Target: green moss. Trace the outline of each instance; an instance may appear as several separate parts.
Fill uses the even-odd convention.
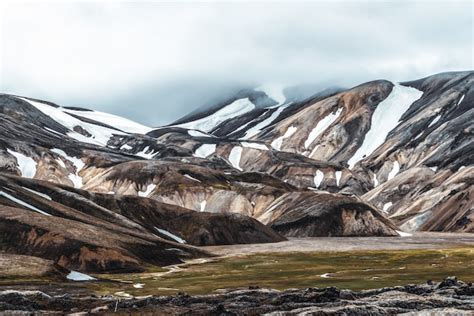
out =
[[[138,274],[110,275],[101,275],[102,278],[119,280],[123,282],[109,281],[87,283],[88,288],[100,294],[112,294],[121,291],[134,295],[163,294],[172,294],[180,291],[192,294],[203,294],[210,293],[217,289],[226,288],[246,287],[253,285],[278,289],[334,286],[356,290],[425,282],[429,280],[438,281],[449,275],[455,275],[466,281],[474,281],[474,248],[460,248],[458,249],[429,250],[373,251],[299,253],[271,253],[225,258],[201,264],[182,265],[180,271],[165,274],[159,270]],[[143,283],[145,287],[138,289],[133,287],[133,283]],[[329,278],[321,277],[329,272]]]

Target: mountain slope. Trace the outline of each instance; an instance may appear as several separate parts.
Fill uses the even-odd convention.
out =
[[[241,153],[267,148],[256,142],[238,143],[242,146],[232,146],[235,141],[222,139],[199,131],[176,127],[164,127],[144,134],[128,133],[123,126],[127,124],[133,126],[132,130],[136,132],[136,127],[124,120],[120,121],[122,130],[113,130],[102,122],[105,115],[100,113],[94,121],[94,112],[80,110],[87,114],[87,118],[77,115],[77,110],[72,114],[70,110],[28,99],[5,95],[4,118],[13,122],[7,128],[14,129],[19,125],[26,130],[12,137],[6,137],[2,139],[6,148],[2,166],[4,170],[25,176],[107,194],[132,195],[146,197],[202,212],[223,213],[238,213],[258,219],[265,213],[273,201],[283,194],[313,189],[314,178],[312,174],[314,168],[327,168],[328,172],[335,172],[337,180],[335,186],[339,185],[340,166],[306,160],[296,157],[287,157],[274,152],[275,159],[263,160],[256,169],[245,172],[239,167]],[[291,170],[306,168],[308,175],[298,180],[289,174],[287,179],[271,176],[291,166]],[[231,152],[227,158],[210,157],[217,148],[219,153]],[[268,175],[262,171],[269,163],[274,164],[273,172]],[[366,235],[365,226],[361,225],[355,234]],[[386,234],[394,234],[393,227],[385,227]],[[317,235],[334,234],[322,229]],[[252,243],[252,239],[236,237],[232,240],[245,240]],[[24,116],[21,122],[14,120],[19,115]],[[10,113],[14,108],[21,113]],[[34,122],[30,119],[34,116],[39,117]],[[285,208],[292,208],[291,202]],[[253,242],[263,240],[257,237]],[[277,240],[275,236],[267,240]],[[35,132],[26,133],[27,129]],[[112,122],[118,121],[114,116]]]
[[[184,258],[209,255],[192,246],[238,243],[274,242],[284,240],[284,236],[394,236],[399,231],[433,230],[438,231],[474,232],[473,187],[474,72],[444,73],[401,84],[379,79],[352,88],[324,91],[302,101],[290,99],[279,90],[245,91],[205,111],[188,116],[172,126],[152,128],[110,114],[78,108],[66,108],[44,101],[10,95],[0,95],[0,220],[2,239],[1,250],[15,254],[41,256],[67,268],[88,271],[140,270],[147,264],[161,265],[178,262]]]
[[[366,83],[351,89],[298,103],[284,104],[275,108],[267,108],[265,112],[242,114],[216,127],[211,133],[218,137],[199,140],[211,148],[205,155],[221,157],[244,171],[257,171],[269,173],[301,188],[311,187],[328,191],[356,194],[383,211],[406,229],[472,231],[472,169],[474,153],[473,134],[473,71],[440,74],[413,81],[397,84],[382,80]],[[447,219],[458,218],[454,223],[448,224],[449,219],[435,225],[432,221],[444,212]],[[449,197],[459,191],[461,195],[456,200]],[[237,158],[231,159],[231,152],[238,152]],[[194,150],[200,146],[189,146]],[[424,222],[433,224],[423,226]]]

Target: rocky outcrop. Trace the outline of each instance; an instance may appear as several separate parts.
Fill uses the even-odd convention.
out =
[[[314,237],[349,236],[397,236],[396,226],[382,216],[376,209],[357,199],[341,195],[319,194],[308,193],[304,194],[288,194],[281,197],[272,204],[266,214],[261,215],[265,222],[268,221],[268,225],[278,232],[286,236]]]
[[[278,315],[301,315],[305,314],[320,315],[389,315],[406,313],[427,314],[445,314],[470,315],[474,307],[474,288],[472,284],[463,282],[451,277],[439,283],[429,282],[425,284],[389,287],[371,290],[359,291],[344,290],[333,287],[327,288],[313,288],[278,291],[270,289],[261,289],[257,287],[244,289],[222,290],[218,293],[207,295],[192,296],[182,293],[175,296],[152,296],[120,300],[110,297],[94,297],[52,296],[39,291],[0,291],[0,311],[31,312],[35,311],[50,312],[98,312],[145,313],[149,314],[158,313],[172,315],[194,314],[205,315],[255,315],[259,314]]]

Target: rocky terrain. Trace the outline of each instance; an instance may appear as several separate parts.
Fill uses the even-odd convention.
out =
[[[144,271],[147,267],[174,264],[190,258],[213,256],[196,246],[279,242],[291,237],[358,236],[395,236],[418,231],[474,232],[473,170],[474,72],[441,73],[414,81],[399,83],[381,80],[365,83],[350,89],[332,89],[319,92],[304,100],[293,98],[284,90],[246,90],[210,108],[190,114],[169,126],[151,128],[118,116],[77,107],[63,107],[43,100],[4,94],[0,95],[0,253],[42,258],[67,271],[96,272]]]
[[[0,291],[0,311],[14,311],[18,314],[27,314],[33,311],[40,311],[45,314],[50,313],[72,312],[142,314],[152,313],[158,310],[163,314],[172,315],[256,315],[260,314],[275,315],[389,315],[407,313],[437,313],[463,315],[470,315],[474,307],[474,288],[472,284],[459,281],[453,276],[438,283],[429,281],[425,284],[390,287],[356,292],[333,287],[298,289],[279,291],[255,287],[245,289],[223,290],[218,293],[209,295],[191,296],[183,293],[173,296],[151,296],[126,299],[119,299],[112,297],[92,297],[80,298],[70,295],[49,295],[40,291],[16,291],[8,290]]]

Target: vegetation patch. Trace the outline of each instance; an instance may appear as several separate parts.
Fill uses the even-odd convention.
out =
[[[191,294],[209,294],[219,289],[255,286],[279,289],[335,286],[348,289],[357,290],[422,283],[428,280],[440,281],[447,276],[454,275],[466,281],[474,281],[474,248],[455,248],[454,249],[378,251],[271,253],[247,255],[205,260],[195,260],[184,264],[138,274],[106,275],[96,275],[104,281],[87,283],[87,287],[98,294],[127,295],[163,295],[184,292]]]

